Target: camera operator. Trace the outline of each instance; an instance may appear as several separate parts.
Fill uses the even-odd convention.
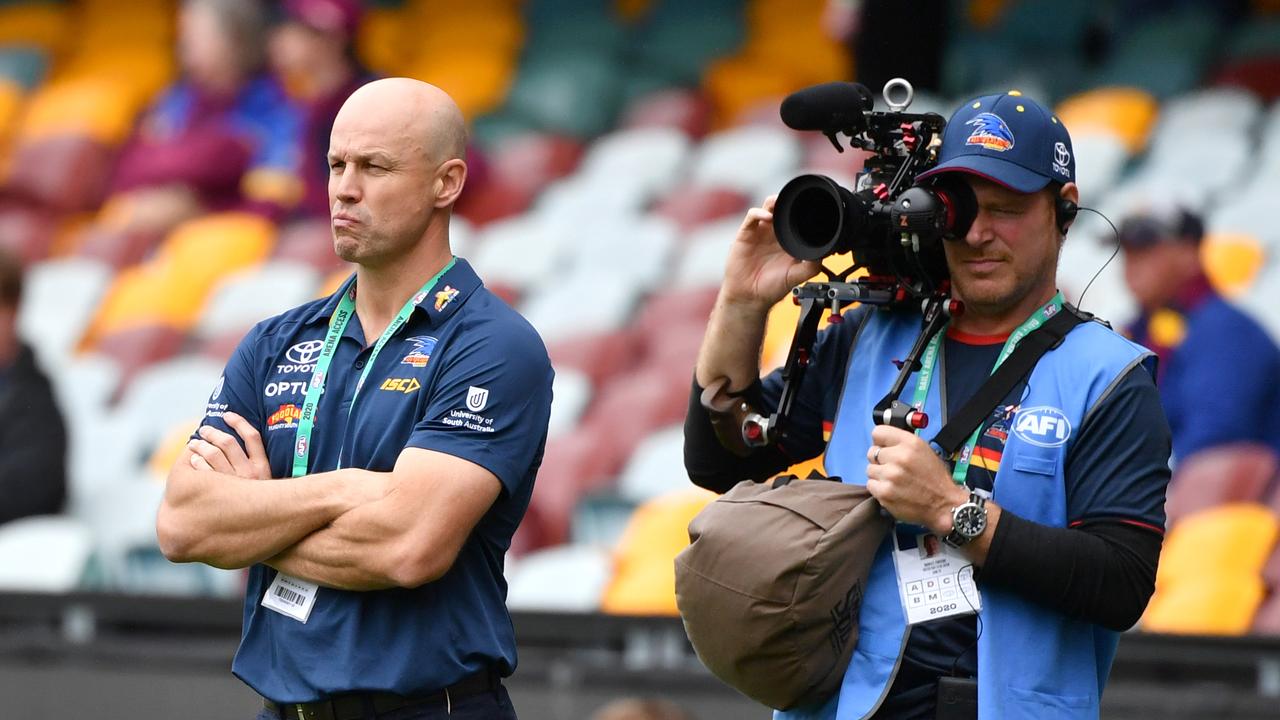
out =
[[[1152,592],[1163,532],[1170,435],[1152,377],[1151,353],[1095,322],[1077,324],[996,407],[963,451],[954,482],[952,458],[940,459],[924,436],[872,422],[872,408],[891,383],[920,330],[920,312],[856,307],[819,335],[784,438],[743,458],[720,446],[700,397],[704,388],[721,381],[766,415],[776,407],[784,382],[777,371],[759,381],[759,360],[765,317],[772,306],[819,269],[818,263],[794,260],[779,247],[773,225],[774,197],[748,212],[729,254],[724,279],[698,359],[685,434],[685,465],[695,484],[722,493],[744,478],[758,481],[823,452],[828,473],[866,487],[899,524],[942,537],[953,552],[975,568],[981,610],[908,626],[895,567],[893,532],[876,553],[858,617],[858,641],[839,692],[820,707],[778,713],[782,718],[912,718],[963,717],[937,701],[940,686],[966,694],[980,717],[1095,717],[1120,633],[1138,621]],[[972,99],[956,111],[945,128],[937,166],[918,178],[962,180],[976,193],[977,215],[967,232],[943,243],[954,296],[966,309],[950,321],[928,381],[923,408],[943,422],[977,391],[1032,319],[1069,311],[1056,290],[1056,267],[1078,196],[1069,133],[1055,116],[1031,99],[1014,92]],[[952,513],[963,506],[976,506],[976,521],[956,524]]]

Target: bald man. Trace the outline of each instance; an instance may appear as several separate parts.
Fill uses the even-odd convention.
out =
[[[553,375],[543,343],[528,323],[484,287],[469,265],[449,251],[449,214],[466,180],[464,120],[451,98],[433,86],[402,78],[366,84],[351,95],[336,118],[327,159],[334,251],[356,266],[355,274],[334,294],[261,322],[240,343],[208,401],[205,419],[170,472],[156,528],[163,553],[174,562],[201,562],[222,568],[249,568],[242,641],[231,668],[265,700],[260,718],[516,718],[502,681],[517,664],[512,626],[505,605],[504,554],[528,504],[547,433]]]

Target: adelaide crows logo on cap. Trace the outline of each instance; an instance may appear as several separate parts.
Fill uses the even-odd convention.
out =
[[[1014,136],[1006,123],[998,116],[992,113],[981,113],[964,124],[976,126],[966,141],[966,145],[979,145],[986,149],[1003,152],[1014,147]]]

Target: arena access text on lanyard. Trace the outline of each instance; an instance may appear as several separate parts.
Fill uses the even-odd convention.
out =
[[[296,478],[307,474],[316,412],[320,397],[324,392],[329,367],[335,354],[337,345],[355,309],[354,293],[356,289],[355,284],[343,295],[331,319],[323,345],[306,392],[297,430],[291,476]],[[278,572],[261,600],[262,606],[305,624],[315,603],[318,592],[318,584]],[[380,352],[388,341],[408,320],[417,304],[426,297],[444,274],[456,264],[456,258],[452,258],[449,263],[434,276],[413,296],[407,301],[376,342],[355,387],[348,411],[349,419],[361,389]],[[337,466],[342,465],[340,452]]]
[[[1012,332],[1006,341],[992,369],[992,373],[1011,355],[1019,342],[1030,333],[1040,327],[1049,319],[1062,310],[1064,302],[1063,295],[1059,292],[1046,304],[1038,309]],[[932,338],[921,358],[921,367],[913,398],[913,405],[918,409],[923,409],[934,371],[943,333],[939,332]],[[980,425],[972,433],[960,451],[954,466],[952,476],[954,483],[964,486],[974,450],[982,429]]]

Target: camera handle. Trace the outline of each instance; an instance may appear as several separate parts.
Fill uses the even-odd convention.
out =
[[[913,431],[927,427],[929,419],[926,413],[900,400],[900,396],[910,376],[922,368],[921,357],[930,341],[946,324],[952,316],[960,314],[964,305],[945,294],[935,294],[926,300],[924,306],[924,326],[904,361],[895,361],[899,368],[899,373],[889,392],[873,409],[874,424],[887,425],[908,431]]]

